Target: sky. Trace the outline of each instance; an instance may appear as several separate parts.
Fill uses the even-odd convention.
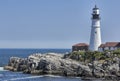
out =
[[[119,38],[120,32],[120,7],[119,2],[120,4],[120,0],[0,0],[0,48],[71,48],[72,45],[82,42],[89,43],[90,38],[91,26],[91,19],[92,9],[95,5],[95,4],[99,7],[100,11],[101,21],[101,25],[102,43],[104,43],[110,41],[120,41],[120,36]]]

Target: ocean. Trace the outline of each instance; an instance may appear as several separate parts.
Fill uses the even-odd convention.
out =
[[[38,76],[36,76],[28,74],[24,74],[21,72],[14,72],[3,70],[3,66],[5,66],[8,62],[10,57],[12,57],[12,56],[25,58],[30,55],[34,53],[43,53],[41,54],[48,53],[52,53],[50,52],[59,53],[63,53],[63,54],[72,51],[69,49],[0,49],[0,81],[84,81],[79,78],[75,77],[64,77],[60,76],[46,75],[42,76],[44,75],[40,76],[42,75]]]

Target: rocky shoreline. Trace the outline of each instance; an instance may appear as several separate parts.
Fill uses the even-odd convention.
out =
[[[11,57],[8,64],[3,68],[6,70],[15,71],[19,72],[19,71],[24,73],[36,75],[44,75],[48,74],[64,76],[70,76],[81,77],[83,79],[96,79],[96,78],[100,79],[116,81],[119,81],[120,77],[119,62],[119,58],[115,57],[114,58],[114,62],[106,61],[102,62],[96,61],[91,62],[93,63],[86,63],[74,60],[74,59],[69,58],[69,54],[62,54],[52,53],[42,54],[36,53],[38,54],[33,54],[29,56],[28,57],[28,58]]]

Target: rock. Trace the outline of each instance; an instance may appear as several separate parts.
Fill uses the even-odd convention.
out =
[[[11,66],[5,66],[4,69],[7,70],[13,71],[15,69]]]
[[[88,78],[94,77],[95,78],[103,78],[103,77],[108,79],[110,75],[112,78],[120,76],[119,65],[120,65],[119,62],[119,58],[115,57],[115,58],[112,59],[114,60],[106,60],[102,62],[97,61],[97,60],[87,64],[82,63],[79,61],[74,60],[65,55],[61,54],[52,53],[42,54],[38,54],[40,53],[36,54],[34,54],[27,57],[29,58],[21,58],[15,57],[11,57],[7,66],[6,66],[3,68],[11,71],[22,71],[24,73],[34,74],[36,75],[51,74],[55,75],[70,76],[89,77]],[[114,61],[116,62],[113,62]]]
[[[113,58],[113,63],[115,63],[119,64],[120,60],[117,56]]]
[[[111,57],[111,53],[110,52],[106,52],[105,55],[106,57],[110,58]]]
[[[29,58],[25,58],[11,57],[9,61],[8,66],[5,66],[6,69],[14,71],[23,71],[23,73],[38,74],[51,74],[69,76],[75,76],[84,75],[91,76],[91,71],[89,67],[90,66],[87,66],[80,64],[80,62],[73,60],[69,58],[64,58],[64,55],[62,54],[50,53],[46,53],[48,54],[34,54],[27,57]]]

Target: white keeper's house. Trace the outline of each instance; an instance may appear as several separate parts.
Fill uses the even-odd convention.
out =
[[[105,44],[101,44],[98,49],[98,50],[102,52],[102,51],[109,50],[118,50],[116,49],[120,48],[120,42],[106,42]]]

